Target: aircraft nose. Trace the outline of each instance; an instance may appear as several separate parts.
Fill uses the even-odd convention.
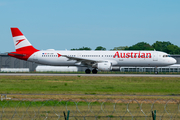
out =
[[[171,64],[174,64],[178,61],[176,59],[172,58],[171,62],[173,63]]]

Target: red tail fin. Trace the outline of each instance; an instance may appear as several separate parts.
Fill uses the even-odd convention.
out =
[[[11,28],[12,35],[15,47],[16,51],[36,51],[38,50],[34,48],[31,44],[22,33],[18,28]]]
[[[12,52],[13,54],[10,53],[7,55],[21,59],[26,60],[34,53],[40,50],[35,49],[31,44],[22,33],[18,28],[11,28],[12,35],[16,51],[17,52]],[[25,56],[20,56],[17,54],[22,54]]]

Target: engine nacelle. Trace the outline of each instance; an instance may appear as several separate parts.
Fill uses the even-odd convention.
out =
[[[101,62],[103,63],[98,63],[97,67],[99,71],[100,70],[105,71],[110,71],[112,68],[112,66],[110,62]]]

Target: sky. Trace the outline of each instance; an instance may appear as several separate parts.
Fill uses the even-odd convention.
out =
[[[124,46],[131,46],[139,42],[146,42],[151,45],[157,41],[168,41],[180,47],[180,0],[50,0],[4,0],[0,0],[0,53],[15,51],[14,45],[10,29],[10,27],[18,27],[21,31],[35,48],[41,50],[52,49],[61,50],[84,47],[89,47],[94,50],[97,46],[102,46],[109,50],[115,47]]]

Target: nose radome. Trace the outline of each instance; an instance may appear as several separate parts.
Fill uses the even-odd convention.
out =
[[[176,59],[172,58],[172,63],[174,64],[178,61]]]

